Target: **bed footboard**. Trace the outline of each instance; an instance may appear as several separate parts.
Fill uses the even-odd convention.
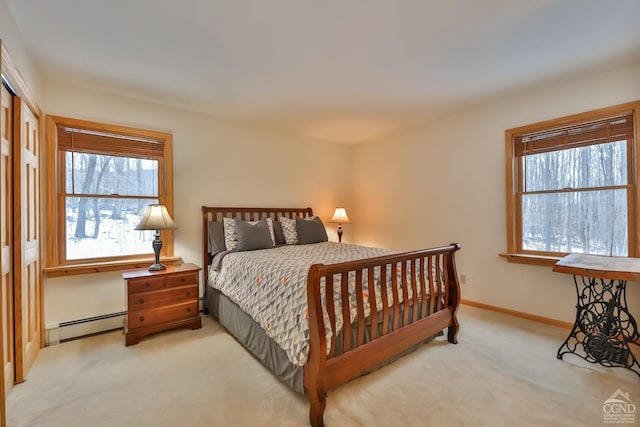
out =
[[[308,360],[305,366],[305,384],[310,402],[310,421],[312,426],[322,426],[327,391],[356,377],[417,344],[448,328],[448,341],[456,344],[458,329],[457,312],[460,301],[460,289],[455,263],[455,252],[460,249],[459,243],[447,246],[329,265],[317,264],[310,268],[307,285],[308,294],[310,347]],[[341,329],[349,332],[352,328],[358,332],[353,336],[348,333],[339,334],[332,331]],[[332,333],[327,341],[327,327]],[[325,306],[328,319],[325,319],[323,308]],[[341,346],[341,352],[337,355],[336,348]],[[343,340],[337,346],[336,339]]]

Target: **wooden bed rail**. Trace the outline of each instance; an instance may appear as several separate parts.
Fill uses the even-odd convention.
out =
[[[310,401],[310,421],[312,426],[322,426],[327,391],[358,376],[448,328],[448,342],[456,343],[459,326],[456,315],[460,300],[460,289],[455,263],[455,253],[461,246],[455,243],[447,246],[328,265],[316,264],[310,268],[307,285],[310,349],[304,377]],[[331,337],[327,343],[326,327],[330,327]],[[326,310],[329,324],[325,325],[323,306]]]

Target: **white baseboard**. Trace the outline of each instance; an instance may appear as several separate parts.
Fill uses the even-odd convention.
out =
[[[120,312],[94,317],[59,323],[47,324],[45,334],[45,345],[48,346],[58,344],[70,340],[80,338],[98,333],[105,332],[122,328],[125,312]]]
[[[88,318],[58,323],[51,323],[46,325],[45,334],[45,346],[55,345],[67,341],[93,335],[99,333],[106,332],[123,328],[123,323],[126,312],[119,312]],[[204,307],[203,297],[199,298],[199,307],[201,313]]]

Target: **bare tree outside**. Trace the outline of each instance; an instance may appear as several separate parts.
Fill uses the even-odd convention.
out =
[[[153,239],[152,232],[135,231],[135,227],[140,221],[145,208],[152,203],[157,203],[158,161],[154,160],[70,151],[66,153],[66,184],[67,194],[66,201],[67,259],[95,258],[109,256],[145,254],[150,252],[149,241]]]
[[[627,149],[626,140],[608,143],[595,144],[525,156],[524,193],[522,197],[522,240],[524,250],[548,252],[570,252],[617,256],[628,256],[627,180]]]

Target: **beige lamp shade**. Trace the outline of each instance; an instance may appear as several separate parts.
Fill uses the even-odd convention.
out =
[[[344,207],[337,207],[334,212],[333,216],[329,222],[332,223],[350,223],[348,216]]]
[[[150,204],[148,207],[142,219],[135,229],[138,230],[157,230],[176,229],[177,227],[170,215],[165,205],[159,204]]]
[[[154,230],[154,240],[152,244],[155,256],[155,262],[147,270],[154,271],[163,270],[167,267],[160,262],[160,253],[162,246],[162,242],[160,238],[160,230],[175,229],[177,228],[165,205],[159,204],[151,204],[148,207],[141,221],[135,229],[138,230]]]

